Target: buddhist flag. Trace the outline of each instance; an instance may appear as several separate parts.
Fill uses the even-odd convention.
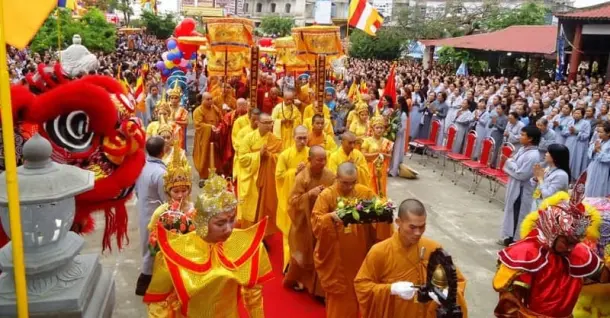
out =
[[[37,32],[52,11],[57,5],[57,0],[42,0],[20,1],[7,1],[0,1],[3,6],[4,15],[0,21],[0,27],[4,28],[5,37],[6,43],[20,49],[25,48]]]
[[[357,28],[374,37],[376,33],[381,26],[383,22],[383,16],[370,4],[365,0],[351,0],[349,8],[349,13],[348,22],[351,27]]]

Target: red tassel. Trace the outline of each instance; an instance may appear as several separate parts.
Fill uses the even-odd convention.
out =
[[[105,209],[105,226],[103,238],[102,243],[103,251],[108,250],[112,251],[111,241],[110,239],[115,231],[116,233],[115,226],[114,215],[112,211],[112,207],[109,207]]]
[[[115,227],[116,233],[117,245],[120,251],[124,245],[129,245],[128,228],[128,213],[126,208],[124,204],[120,204],[115,207]]]

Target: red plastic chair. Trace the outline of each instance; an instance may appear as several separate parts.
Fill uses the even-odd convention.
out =
[[[468,191],[474,194],[476,190],[476,185],[478,185],[478,181],[479,177],[478,172],[482,169],[490,166],[489,162],[494,152],[495,147],[495,143],[494,139],[490,137],[486,137],[482,143],[481,154],[479,160],[466,160],[459,163],[462,167],[462,174],[466,168],[472,172],[473,176],[472,182],[470,186]]]
[[[446,154],[452,150],[455,139],[457,132],[457,128],[455,125],[451,125],[448,130],[447,136],[445,140],[444,146],[439,146],[435,145],[428,148],[433,153],[438,154],[439,158],[437,162],[440,162],[440,157],[443,156],[443,172],[446,162]],[[433,172],[435,172],[436,166],[433,168]]]
[[[458,175],[457,168],[457,163],[463,161],[470,160],[472,157],[474,149],[476,143],[477,135],[475,131],[470,131],[466,137],[466,144],[463,153],[458,153],[450,152],[446,154],[446,158],[453,162],[453,171],[454,175],[451,181],[456,184]],[[444,165],[442,170],[441,177],[444,173]]]
[[[440,120],[433,120],[431,124],[431,129],[430,133],[429,138],[425,139],[421,138],[419,139],[415,139],[413,142],[416,148],[423,148],[421,154],[420,163],[424,156],[428,157],[426,154],[429,147],[436,145],[436,141],[440,130],[441,124]],[[423,163],[424,167],[426,165],[425,160]]]
[[[479,172],[481,176],[489,180],[489,202],[491,202],[499,189],[500,184],[497,180],[501,177],[507,177],[506,173],[502,170],[505,164],[507,159],[514,153],[515,149],[514,145],[510,143],[505,142],[502,146],[500,150],[500,157],[497,164],[496,163],[496,168],[489,167],[481,169]]]

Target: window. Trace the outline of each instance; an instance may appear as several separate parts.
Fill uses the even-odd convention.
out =
[[[285,6],[285,13],[290,13],[291,8],[291,4],[290,3],[286,3]]]
[[[337,16],[337,7],[335,3],[331,3],[331,18],[336,18]]]
[[[249,11],[249,3],[244,3],[243,10],[244,13],[248,13]]]
[[[262,12],[262,5],[261,3],[257,3],[256,6],[256,12]]]
[[[275,13],[276,11],[276,5],[275,3],[271,3],[270,6],[270,12]]]

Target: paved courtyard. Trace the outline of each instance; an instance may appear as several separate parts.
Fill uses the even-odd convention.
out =
[[[404,161],[421,173],[418,180],[408,180],[400,178],[390,178],[388,182],[389,197],[398,202],[410,197],[418,198],[426,204],[429,214],[426,235],[438,241],[450,253],[467,280],[466,294],[470,317],[481,318],[491,316],[498,297],[491,287],[491,280],[495,270],[498,247],[495,242],[498,238],[502,216],[502,204],[498,202],[489,203],[487,197],[487,180],[482,181],[476,194],[467,193],[467,189],[472,176],[467,172],[458,185],[452,184],[448,175],[440,176],[439,171],[433,172],[430,164],[425,168],[417,162],[416,158]],[[115,313],[113,317],[124,318],[146,317],[145,306],[141,303],[142,299],[134,294],[135,283],[139,274],[140,256],[137,214],[132,201],[128,210],[130,219],[129,230],[130,244],[120,252],[115,249],[110,253],[105,253],[102,257],[103,264],[114,272],[117,292]],[[100,253],[102,234],[99,230],[86,238],[87,244],[83,253]],[[97,224],[103,224],[103,217],[101,213],[97,217]],[[503,190],[497,196],[503,198]],[[447,165],[449,173],[452,165]]]

